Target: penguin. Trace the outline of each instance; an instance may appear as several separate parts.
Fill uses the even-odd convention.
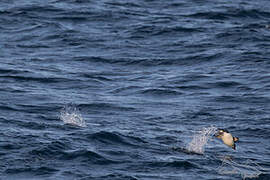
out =
[[[229,134],[229,131],[225,129],[219,129],[217,133],[216,135],[215,133],[215,136],[223,141],[223,143],[235,150],[236,148],[235,142],[236,142],[240,139],[236,137],[234,137],[232,136],[230,132]]]

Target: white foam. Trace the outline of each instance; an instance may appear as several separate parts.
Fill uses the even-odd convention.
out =
[[[230,158],[225,157],[220,160],[222,160],[222,164],[218,169],[218,173],[221,174],[231,175],[235,174],[242,175],[240,176],[244,179],[249,178],[258,178],[260,174],[262,174],[264,169],[256,163],[255,162],[248,159],[245,163],[238,163],[234,161]]]
[[[193,138],[191,142],[187,145],[187,149],[189,152],[193,152],[201,154],[205,154],[204,153],[205,146],[207,143],[213,136],[217,130],[217,128],[212,126],[211,127],[205,128],[204,128],[193,135]]]
[[[81,114],[79,110],[77,110],[77,108],[73,105],[66,105],[65,107],[61,109],[60,114],[60,118],[64,123],[69,124],[70,124],[82,127],[86,127],[86,123]]]

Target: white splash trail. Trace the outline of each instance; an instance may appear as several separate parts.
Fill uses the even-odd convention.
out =
[[[265,169],[263,168],[253,161],[252,161],[249,159],[244,163],[243,164],[235,162],[230,158],[225,158],[227,157],[220,159],[222,160],[222,164],[219,168],[218,173],[220,174],[224,174],[229,175],[238,174],[242,176],[242,179],[251,178],[257,178],[262,174]]]
[[[204,150],[205,146],[207,143],[213,136],[216,133],[217,129],[216,127],[210,126],[212,127],[204,128],[197,133],[198,134],[193,135],[193,138],[191,142],[187,145],[187,149],[189,152],[193,152],[201,154],[204,154]]]

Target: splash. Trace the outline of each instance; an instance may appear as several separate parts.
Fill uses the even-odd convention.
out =
[[[65,107],[61,109],[60,114],[60,118],[64,123],[69,124],[70,124],[82,127],[86,127],[86,123],[84,119],[83,119],[81,114],[79,110],[77,110],[77,108],[73,105],[66,105]]]
[[[260,177],[258,176],[264,172],[261,171],[266,170],[260,166],[256,163],[255,162],[248,159],[245,163],[241,164],[234,161],[230,158],[226,157],[224,157],[220,160],[222,160],[222,164],[218,169],[219,174],[228,175],[234,175],[232,174],[238,175],[236,174],[241,175],[242,179],[251,178],[257,178]]]
[[[200,154],[204,154],[204,150],[205,146],[207,143],[213,136],[217,130],[217,128],[212,126],[211,127],[205,128],[204,128],[194,135],[192,140],[187,146],[187,150],[190,152],[192,152]]]

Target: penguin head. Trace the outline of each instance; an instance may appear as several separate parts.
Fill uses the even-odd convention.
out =
[[[218,129],[218,131],[215,135],[215,137],[219,138],[223,138],[221,137],[225,134],[223,133],[229,133],[228,130],[224,129]]]

